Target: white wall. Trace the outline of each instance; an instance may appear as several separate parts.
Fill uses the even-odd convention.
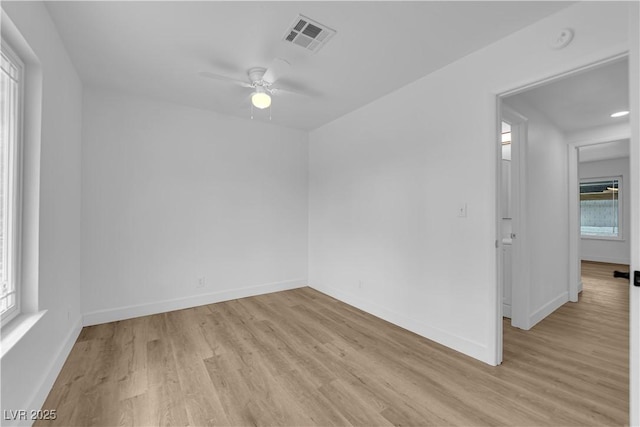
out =
[[[40,145],[28,147],[26,151],[39,150],[39,195],[37,185],[28,187],[37,193],[26,194],[31,207],[39,207],[39,212],[28,212],[29,221],[35,218],[35,226],[29,230],[29,236],[37,236],[33,248],[26,248],[39,254],[28,263],[26,275],[36,282],[37,296],[31,301],[38,310],[46,310],[45,316],[2,357],[1,410],[39,409],[42,404],[80,330],[81,322],[80,291],[81,116],[82,88],[80,81],[44,5],[39,2],[6,2],[2,3],[2,10],[18,29],[39,61],[42,73],[41,122],[41,133],[33,136]],[[33,92],[39,90],[36,83],[29,88],[28,99],[38,99]]]
[[[201,110],[123,95],[104,90],[86,88],[84,96],[82,194],[82,298],[86,325],[213,302],[226,299],[306,285],[307,267],[307,133]],[[204,287],[197,288],[200,276],[205,278]]]
[[[569,265],[569,215],[568,192],[568,156],[565,136],[561,130],[543,113],[531,106],[519,94],[505,99],[505,104],[527,118],[526,173],[526,230],[529,268],[528,319],[525,329],[529,329],[563,304],[568,301]],[[518,277],[514,273],[512,286],[517,286]]]
[[[568,143],[578,145],[597,144],[607,142],[629,139],[631,131],[629,121],[607,125],[567,132],[565,135]],[[615,150],[616,150],[623,147],[616,147]],[[626,148],[628,154],[628,144]]]
[[[309,284],[342,300],[488,363],[497,364],[498,299],[496,280],[496,151],[496,94],[625,51],[627,47],[627,3],[586,3],[577,4],[493,44],[310,133],[309,256]],[[552,34],[565,27],[574,28],[576,36],[572,44],[563,50],[549,49],[548,41]],[[458,218],[458,207],[466,203],[469,211],[466,218]]]
[[[622,213],[622,240],[607,240],[582,238],[580,249],[581,259],[586,260],[604,262],[609,262],[623,264],[629,264],[630,260],[630,248],[629,239],[630,235],[629,231],[630,227],[630,204],[628,203],[630,195],[630,186],[635,185],[629,181],[629,157],[622,158],[588,162],[581,162],[578,169],[580,178],[596,178],[616,176],[622,176],[622,195],[621,199]]]
[[[583,146],[579,146],[579,162],[589,162],[610,159],[615,159],[625,157],[629,157],[629,140],[627,137],[626,139],[618,140],[599,144]]]
[[[629,90],[630,96],[630,130],[630,181],[636,185],[640,185],[640,114],[637,114],[640,110],[640,3],[634,2],[630,7],[628,16],[629,28],[630,50],[629,58],[630,66]],[[640,287],[632,286],[630,290],[630,314],[629,318],[630,326],[630,343],[629,347],[630,373],[630,381],[629,385],[630,395],[630,412],[629,425],[640,425],[640,326]],[[630,271],[640,270],[640,197],[633,197],[631,209],[630,225],[631,241],[631,260]]]

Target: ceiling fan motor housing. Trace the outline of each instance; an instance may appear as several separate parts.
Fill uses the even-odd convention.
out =
[[[266,82],[264,82],[263,77],[266,71],[266,69],[261,67],[255,67],[248,70],[248,75],[250,79],[250,80],[254,86],[267,86],[268,84],[265,85]]]

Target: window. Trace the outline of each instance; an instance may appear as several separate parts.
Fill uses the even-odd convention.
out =
[[[621,184],[621,177],[581,180],[580,187],[581,237],[612,239],[621,239],[621,234],[620,226],[621,224],[620,192]]]
[[[20,304],[19,283],[20,204],[21,198],[20,190],[21,128],[21,100],[22,88],[23,64],[11,49],[3,41],[1,55],[0,90],[0,311],[3,322],[8,321],[19,313]]]

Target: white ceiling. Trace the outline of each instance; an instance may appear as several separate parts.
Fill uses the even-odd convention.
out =
[[[275,97],[272,106],[273,123],[300,129],[313,129],[339,117],[571,4],[571,2],[478,2],[179,2],[62,2],[50,1],[46,4],[81,78],[88,84],[248,118],[251,112],[246,106],[247,89],[201,77],[197,73],[204,70],[240,79],[246,78],[246,70],[252,67],[267,67],[276,56],[292,62],[292,67],[280,83],[315,93],[311,98],[285,94]],[[337,34],[316,54],[282,41],[286,31],[299,13],[337,30]],[[268,112],[258,112],[255,119],[268,121]]]
[[[600,126],[610,125],[623,122],[628,122],[629,117],[611,118],[612,113],[623,110],[629,110],[628,60],[624,59],[617,62],[583,72],[516,95],[535,108],[556,124],[558,128],[565,132],[572,132]]]

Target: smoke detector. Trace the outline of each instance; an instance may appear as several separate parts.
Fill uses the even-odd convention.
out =
[[[285,34],[283,40],[301,47],[316,54],[336,33],[336,31],[303,15],[298,16]]]
[[[570,28],[564,28],[559,31],[552,36],[550,43],[553,49],[561,49],[565,47],[570,44],[573,39],[574,35],[574,31]]]

